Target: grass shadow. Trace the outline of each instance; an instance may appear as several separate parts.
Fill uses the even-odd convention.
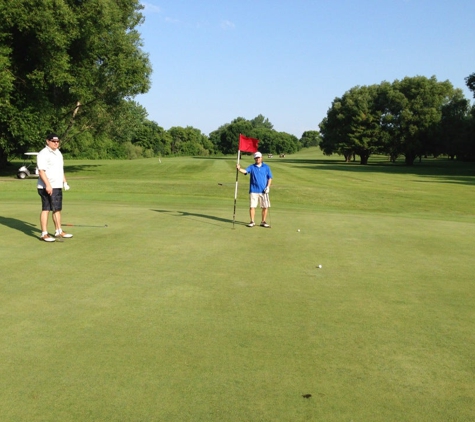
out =
[[[13,164],[10,162],[3,166],[0,166],[0,177],[12,177],[17,178],[17,172],[23,163],[18,162],[18,164]]]
[[[205,214],[185,212],[186,211],[179,211],[161,210],[153,209],[152,211],[165,214],[176,217],[198,217],[193,220],[208,224],[219,225],[213,223],[205,220],[211,220],[222,223],[232,224],[234,220],[214,216]],[[235,221],[234,224],[239,225],[244,225],[247,223]]]
[[[37,226],[33,224],[20,220],[13,218],[0,216],[0,224],[1,224],[12,229],[15,229],[31,237],[38,239],[41,233],[40,229],[36,228]]]
[[[99,164],[90,164],[78,165],[70,164],[72,165],[65,164],[64,167],[65,173],[75,173],[85,171],[90,171],[95,170],[102,166]]]

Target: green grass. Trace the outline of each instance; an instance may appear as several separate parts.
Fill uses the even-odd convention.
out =
[[[39,201],[34,180],[19,180],[4,174],[0,179],[0,399],[1,421],[475,421],[475,296],[473,286],[475,235],[474,165],[429,159],[412,167],[390,164],[382,157],[372,157],[368,166],[340,162],[337,157],[324,157],[314,148],[285,158],[268,160],[274,174],[270,230],[243,226],[248,221],[247,178],[240,176],[236,225],[232,224],[236,158],[178,158],[125,161],[66,161],[70,191],[65,192],[63,223],[109,226],[104,228],[70,227],[75,238],[51,245],[39,241]]]

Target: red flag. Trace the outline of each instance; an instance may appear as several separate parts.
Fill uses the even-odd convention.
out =
[[[239,143],[239,150],[243,152],[249,152],[253,153],[258,151],[258,144],[259,140],[254,138],[247,137],[240,134]]]

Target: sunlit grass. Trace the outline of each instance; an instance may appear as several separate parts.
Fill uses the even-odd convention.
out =
[[[65,193],[64,223],[109,227],[70,227],[75,237],[58,245],[38,242],[39,199],[33,179],[20,181],[8,176],[0,178],[1,215],[0,346],[0,406],[4,421],[158,420],[223,421],[438,421],[475,419],[473,252],[475,245],[474,181],[472,165],[431,159],[409,168],[375,156],[368,167],[323,156],[314,148],[283,159],[268,160],[274,174],[270,230],[247,227],[247,179],[240,175],[236,225],[232,224],[236,158],[178,158],[129,161],[68,161],[66,169],[71,190]]]

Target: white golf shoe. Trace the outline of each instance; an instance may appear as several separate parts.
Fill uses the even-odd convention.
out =
[[[72,234],[63,232],[62,230],[60,233],[56,233],[55,236],[55,237],[68,238],[72,238],[73,236]]]
[[[43,241],[48,242],[54,242],[56,239],[48,234],[46,234],[42,236],[39,238]]]

